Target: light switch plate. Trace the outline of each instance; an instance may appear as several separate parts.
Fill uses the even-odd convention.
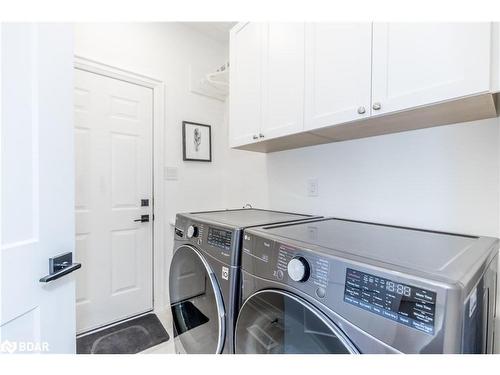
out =
[[[168,180],[173,181],[178,180],[178,168],[176,167],[165,167],[164,172],[165,180]]]

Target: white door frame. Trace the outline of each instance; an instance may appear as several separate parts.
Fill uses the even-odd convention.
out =
[[[165,305],[165,251],[164,241],[165,221],[165,204],[163,178],[164,148],[163,140],[164,135],[165,113],[165,85],[163,81],[144,75],[136,73],[80,56],[75,55],[74,68],[116,79],[128,82],[152,89],[153,93],[153,218],[153,309],[156,311],[162,310]]]

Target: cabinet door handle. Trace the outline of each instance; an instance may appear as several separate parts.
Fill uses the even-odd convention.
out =
[[[359,115],[360,114],[364,114],[366,111],[364,106],[360,106],[357,111]]]
[[[257,140],[259,137],[257,135],[253,135],[252,139],[253,138],[255,140]]]
[[[379,102],[375,102],[374,104],[373,102],[373,107],[371,107],[375,110],[380,110],[381,108],[381,104]]]

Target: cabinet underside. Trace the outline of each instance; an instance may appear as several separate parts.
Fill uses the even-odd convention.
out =
[[[458,99],[389,114],[374,116],[361,120],[318,129],[261,141],[255,143],[234,147],[238,149],[266,153],[274,152],[328,143],[369,137],[452,124],[491,118],[498,116],[498,110],[499,94],[486,93],[479,95],[471,96]]]

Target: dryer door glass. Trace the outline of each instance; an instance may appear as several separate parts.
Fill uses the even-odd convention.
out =
[[[220,353],[223,349],[225,329],[225,313],[220,289],[214,274],[209,265],[198,250],[190,246],[182,246],[175,251],[170,268],[170,279],[169,286],[170,298],[173,321],[176,351],[182,353]]]
[[[339,329],[320,311],[304,300],[287,292],[272,290],[267,290],[255,294],[246,300],[240,311],[235,332],[235,352],[242,354],[248,353],[255,354],[320,354],[324,353],[337,354],[357,353],[356,349]]]

